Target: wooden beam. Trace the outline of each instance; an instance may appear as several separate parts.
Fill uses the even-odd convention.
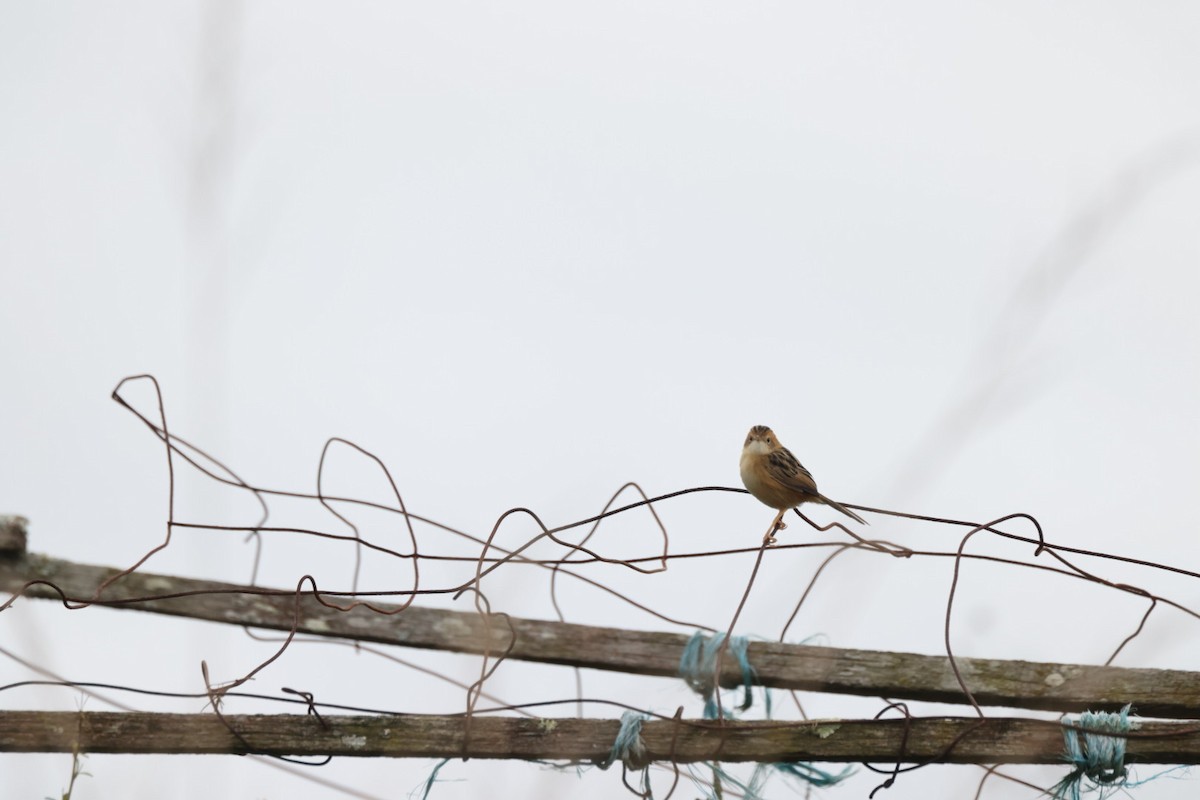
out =
[[[27,533],[28,519],[17,515],[0,515],[0,557],[9,557],[25,553],[27,542]]]
[[[177,714],[134,712],[69,712],[0,711],[0,752],[72,752],[146,754],[240,754],[420,758],[540,759],[594,762],[607,757],[620,727],[616,719],[540,719],[476,716],[468,728],[462,716],[323,716],[325,726],[311,715],[224,715],[224,723],[214,714]],[[1016,764],[1062,764],[1063,730],[1053,721],[1006,718],[918,718],[878,720],[837,720],[782,722],[721,722],[706,720],[650,720],[640,729],[646,752],[643,760],[683,763],[717,760],[725,762],[905,762]],[[1200,735],[1195,726],[1171,722],[1143,722],[1127,743],[1128,763],[1200,764]]]
[[[99,602],[104,605],[231,624],[287,631],[298,618],[298,633],[410,647],[497,655],[513,645],[508,657],[512,659],[675,678],[681,653],[689,637],[678,633],[638,631],[497,616],[489,624],[477,613],[412,606],[395,616],[384,616],[361,606],[346,613],[320,605],[309,592],[297,599],[296,593],[137,572],[109,585]],[[1200,718],[1200,673],[1174,670],[1127,668],[969,658],[958,658],[958,666],[977,701],[983,705],[1065,712],[1115,710],[1130,702],[1140,716],[1187,719]],[[778,688],[960,704],[967,702],[946,657],[752,641],[748,651],[759,685]],[[31,554],[0,559],[0,591],[12,592],[34,578],[52,582],[75,600],[91,600],[98,586],[118,571]],[[43,583],[27,588],[25,597],[57,600],[60,595]],[[725,660],[722,682],[731,687],[742,679],[732,658]]]

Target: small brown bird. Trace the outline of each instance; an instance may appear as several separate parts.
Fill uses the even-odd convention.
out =
[[[782,512],[808,502],[823,503],[863,524],[868,524],[860,516],[818,492],[815,481],[809,472],[788,449],[782,446],[775,435],[768,427],[760,425],[751,428],[745,442],[740,461],[740,470],[742,481],[751,494],[763,503]]]

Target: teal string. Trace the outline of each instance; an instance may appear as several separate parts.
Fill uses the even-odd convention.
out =
[[[726,637],[722,632],[710,637],[701,631],[696,631],[685,645],[680,659],[679,674],[691,689],[701,695],[705,701],[704,718],[711,719],[733,716],[732,712],[727,712],[720,704],[715,672],[717,659]],[[752,690],[756,674],[748,659],[748,638],[739,636],[730,637],[727,650],[736,660],[741,670],[744,695],[739,711],[749,710],[753,702]]]
[[[763,764],[757,766],[747,782],[732,775],[715,762],[704,762],[713,772],[715,777],[723,784],[733,786],[742,796],[744,800],[767,800],[763,792],[768,781],[773,774],[780,774],[801,784],[822,788],[834,786],[855,773],[854,767],[847,767],[840,772],[835,774],[803,762]],[[710,792],[705,800],[717,800],[716,792]],[[695,781],[697,777],[694,771],[689,770]]]
[[[1064,760],[1073,765],[1072,771],[1051,789],[1051,796],[1057,800],[1080,800],[1083,791],[1097,791],[1102,799],[1128,785],[1128,772],[1124,764],[1127,740],[1119,734],[1129,733],[1132,726],[1129,717],[1130,705],[1126,704],[1119,713],[1099,712],[1084,712],[1071,722],[1084,730],[1068,727],[1063,728],[1065,747]],[[1082,784],[1085,778],[1092,784],[1085,789]]]
[[[837,774],[821,769],[810,763],[804,762],[779,762],[769,765],[775,771],[798,782],[811,785],[819,788],[832,787],[856,772],[852,766],[848,766]]]
[[[422,800],[428,800],[430,792],[437,778],[439,771],[451,760],[448,758],[440,761],[433,769],[424,787],[424,791],[422,794]]]
[[[702,696],[705,702],[704,715],[705,719],[736,718],[736,714],[720,705],[715,673],[716,661],[726,634],[718,633],[710,637],[700,630],[690,637],[681,654],[679,674],[691,689]],[[807,762],[781,762],[770,764],[760,764],[755,770],[748,782],[743,782],[728,774],[716,763],[709,764],[716,777],[736,787],[747,800],[762,800],[760,792],[771,775],[777,773],[801,783],[819,787],[833,786],[853,774],[855,770],[850,766],[838,773],[827,772]],[[748,659],[748,637],[729,637],[728,651],[736,660],[741,670],[744,695],[739,711],[747,711],[753,703],[752,689],[758,674]],[[769,691],[764,690],[765,718],[771,719],[771,699]]]
[[[632,760],[641,760],[645,754],[645,746],[641,736],[641,725],[649,716],[635,711],[630,710],[623,713],[619,730],[609,754],[599,765],[602,769],[606,769],[614,763],[619,761],[627,765]]]
[[[1136,721],[1128,719],[1131,705],[1127,704],[1118,713],[1098,712],[1085,712],[1070,723],[1075,727],[1064,727],[1063,731],[1065,747],[1064,760],[1073,765],[1073,770],[1050,790],[1050,795],[1057,800],[1080,800],[1084,792],[1096,792],[1100,800],[1122,791],[1140,786],[1167,775],[1186,770],[1185,765],[1169,768],[1141,780],[1134,780],[1131,772],[1124,763],[1127,739],[1123,735],[1136,728]],[[1090,785],[1084,786],[1085,777]]]

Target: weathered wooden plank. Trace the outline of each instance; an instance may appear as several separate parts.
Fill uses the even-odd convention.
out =
[[[476,613],[413,606],[392,617],[360,607],[346,613],[320,605],[309,593],[298,598],[288,590],[266,595],[251,587],[137,572],[107,587],[100,602],[110,606],[276,630],[296,629],[302,633],[419,648],[499,654],[512,644],[509,658],[654,676],[675,676],[687,635],[497,617],[489,625]],[[1114,710],[1129,702],[1141,716],[1185,719],[1200,718],[1200,673],[1174,670],[1124,668],[970,658],[959,658],[957,665],[981,705],[1059,711]],[[752,642],[748,656],[757,673],[756,683],[769,687],[964,704],[966,700],[946,657],[903,653],[759,642]],[[29,554],[0,560],[0,591],[14,591],[31,579],[49,580],[73,598],[87,601],[116,570]],[[58,600],[58,593],[41,583],[27,589],[24,596]],[[726,659],[722,682],[732,686],[742,679],[732,659]],[[389,610],[397,606],[373,603]]]
[[[0,556],[8,556],[23,553],[26,549],[28,520],[18,515],[0,515]]]
[[[322,756],[513,759],[600,761],[608,755],[620,725],[616,720],[474,717],[468,729],[462,716],[323,716],[326,727],[311,715],[225,715],[224,723],[213,714],[176,714],[133,712],[66,712],[4,711],[0,713],[0,752],[73,752],[145,754],[246,754]],[[643,723],[644,761],[778,762],[783,761],[1062,764],[1063,734],[1057,723],[1029,719],[916,718],[880,720],[833,720],[788,722],[720,722],[705,720],[653,720]],[[1127,744],[1128,763],[1200,764],[1200,735],[1194,726],[1168,722],[1144,722]]]

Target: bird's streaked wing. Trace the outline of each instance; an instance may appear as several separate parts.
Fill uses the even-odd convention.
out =
[[[767,455],[771,476],[790,489],[812,495],[818,495],[815,481],[809,472],[787,448],[780,447]]]

